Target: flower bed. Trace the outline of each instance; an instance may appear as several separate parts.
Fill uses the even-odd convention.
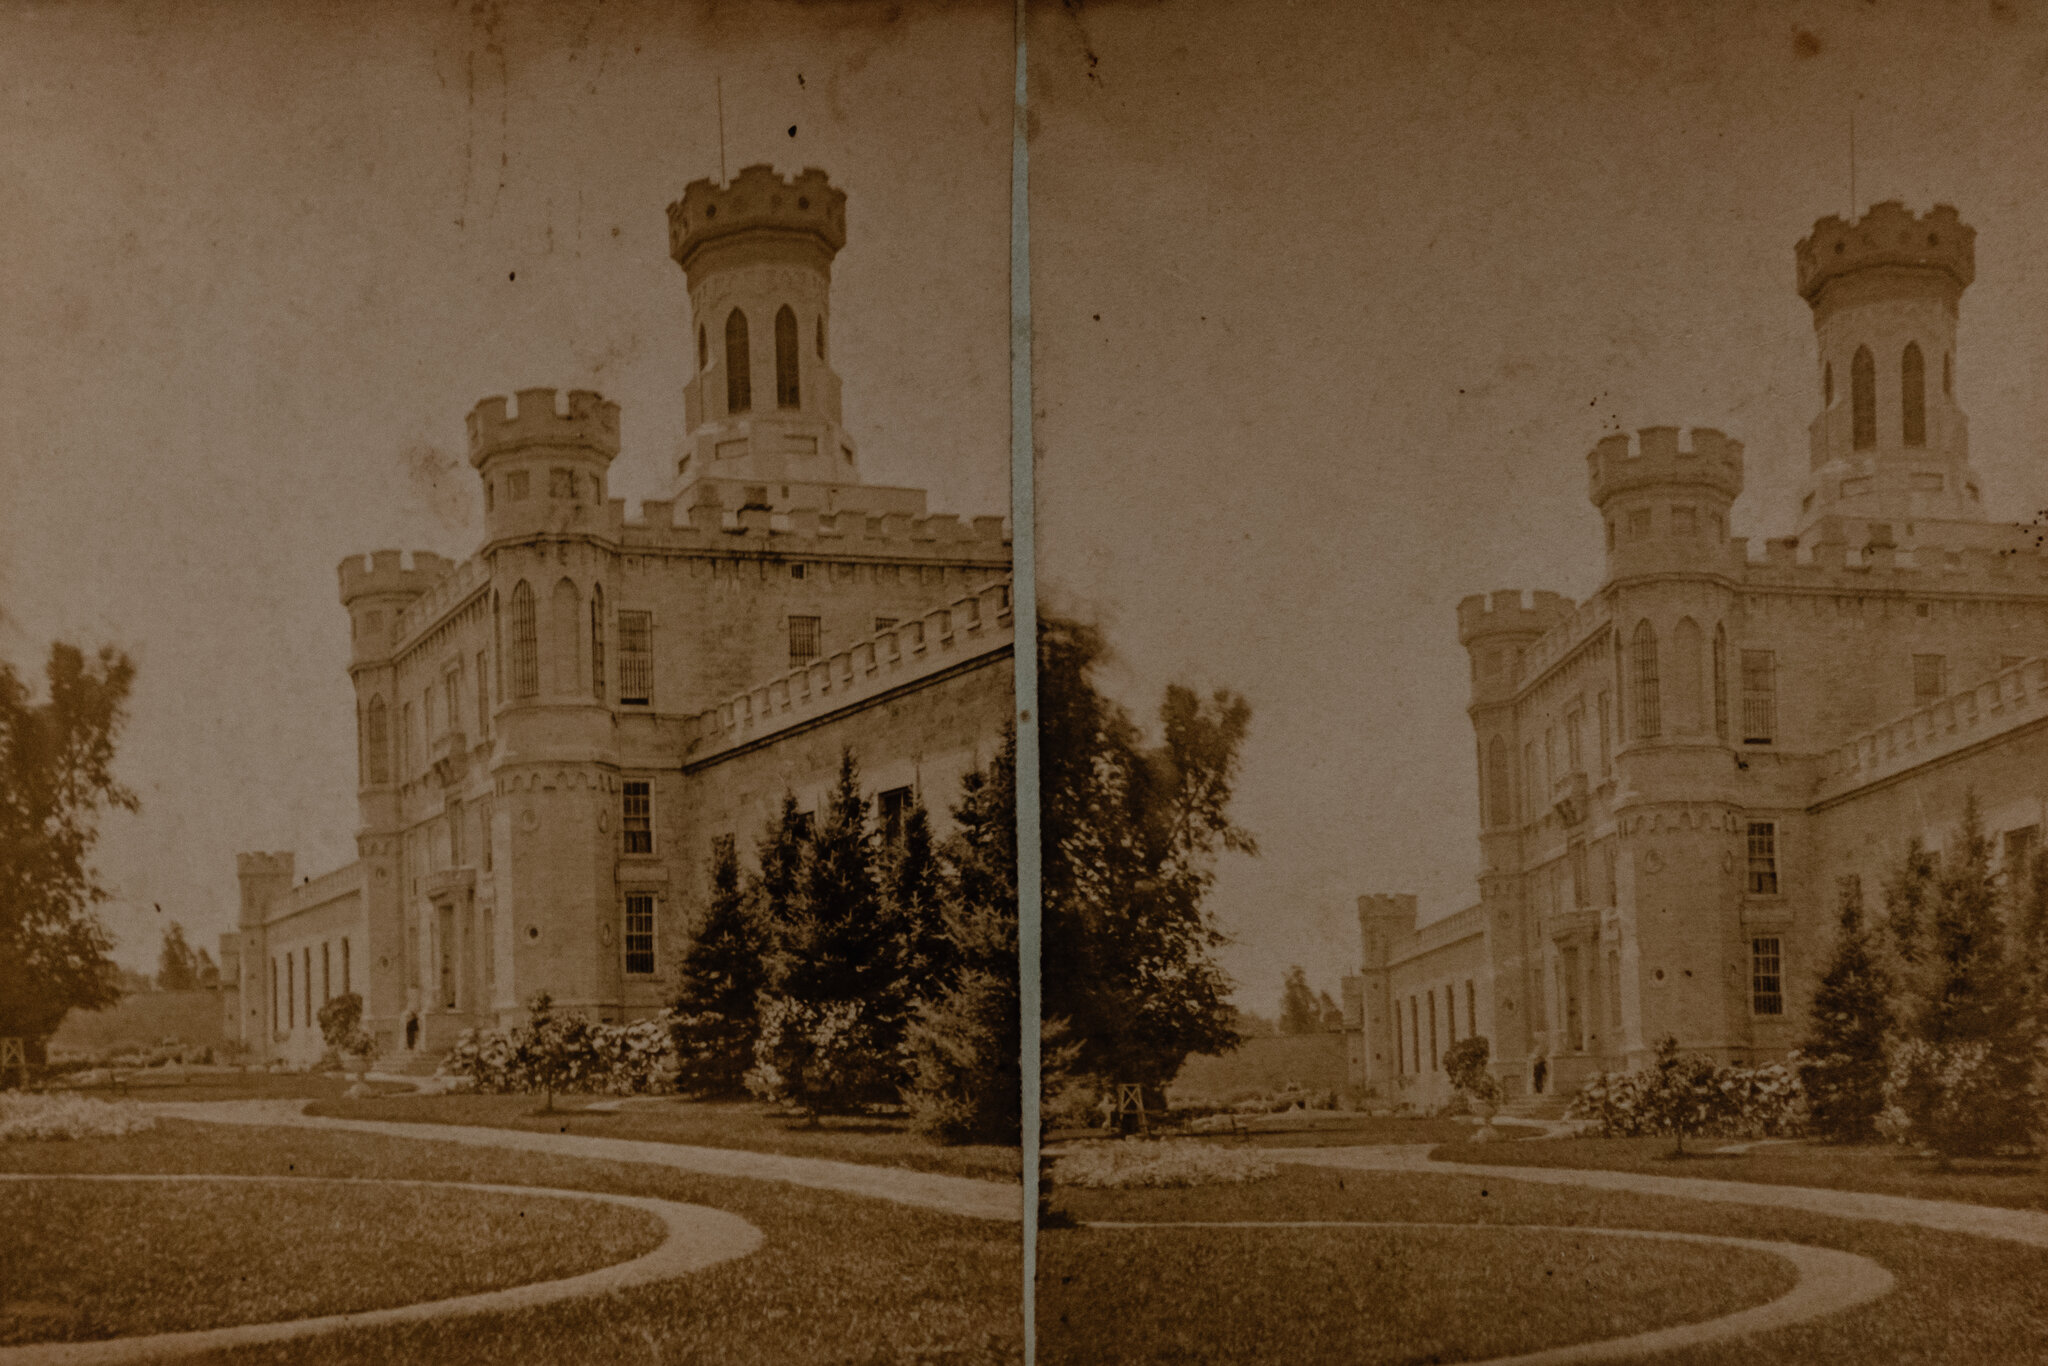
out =
[[[1056,1184],[1096,1188],[1179,1187],[1214,1184],[1240,1184],[1269,1178],[1278,1173],[1276,1163],[1255,1149],[1225,1148],[1191,1140],[1156,1140],[1129,1139],[1121,1141],[1096,1141],[1077,1144],[1054,1164],[1052,1176]]]
[[[67,1139],[89,1137],[117,1137],[154,1127],[155,1118],[130,1102],[113,1103],[75,1095],[0,1094],[0,1141]]]

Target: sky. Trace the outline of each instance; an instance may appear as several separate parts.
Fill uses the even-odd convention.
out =
[[[103,911],[124,964],[153,968],[163,925],[174,918],[206,946],[234,924],[236,852],[291,849],[308,875],[354,858],[354,717],[335,567],[344,556],[387,546],[467,556],[480,533],[480,495],[463,450],[463,416],[479,398],[531,385],[597,388],[624,408],[614,496],[663,497],[681,438],[689,327],[683,273],[668,259],[665,209],[691,179],[719,174],[721,91],[725,166],[824,167],[848,194],[849,243],[835,265],[834,359],[869,479],[928,487],[934,511],[1004,514],[1008,503],[1008,261],[1013,27],[1005,6],[660,3],[97,3],[0,7],[0,416],[0,658],[37,677],[52,639],[126,649],[139,671],[116,773],[141,796],[141,814],[109,816],[96,861],[115,898]]]
[[[1360,957],[1354,898],[1364,892],[1413,892],[1430,920],[1477,900],[1476,773],[1454,604],[1473,592],[1545,588],[1583,599],[1600,583],[1600,523],[1586,496],[1584,454],[1603,433],[1649,425],[1716,426],[1746,443],[1748,483],[1732,534],[1789,535],[1819,387],[1809,311],[1794,289],[1793,246],[1822,215],[1849,213],[1853,111],[1855,202],[1954,203],[1977,229],[1977,282],[1963,298],[1956,378],[1991,516],[2025,521],[2048,504],[2042,376],[2048,344],[2048,10],[2001,3],[1583,3],[1246,4],[1176,2],[1043,5],[1031,25],[1031,247],[1038,560],[1047,607],[1104,621],[1119,658],[1104,680],[1142,717],[1171,679],[1242,691],[1255,710],[1233,812],[1263,845],[1258,859],[1225,859],[1213,899],[1242,1005],[1271,1014],[1289,963],[1327,991]]]

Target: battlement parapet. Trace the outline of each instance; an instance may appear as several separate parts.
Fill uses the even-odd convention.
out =
[[[845,651],[822,657],[685,720],[684,765],[694,766],[893,689],[976,659],[991,656],[1014,648],[1012,582],[1007,576],[939,608],[871,635]]]
[[[828,259],[846,245],[845,192],[831,186],[826,171],[809,167],[786,181],[765,163],[745,167],[724,187],[709,178],[688,183],[681,199],[668,206],[671,255],[687,272],[698,252],[707,244],[748,232],[762,231],[808,234],[824,248]]]
[[[361,597],[379,594],[414,596],[427,592],[454,567],[454,562],[431,552],[413,550],[409,567],[401,550],[387,549],[372,552],[368,555],[351,555],[339,563],[338,570],[341,602],[346,605]]]
[[[1712,428],[1692,428],[1690,447],[1681,446],[1679,427],[1645,427],[1633,437],[1623,432],[1603,437],[1587,455],[1591,499],[1598,506],[1617,494],[1648,487],[1693,486],[1720,494],[1731,501],[1743,490],[1743,444]]]
[[[1858,735],[1822,756],[1814,801],[1826,802],[1981,743],[2001,733],[2048,718],[2048,657],[2036,657],[2004,670],[1974,687],[1961,690]]]
[[[1526,604],[1521,590],[1496,590],[1491,596],[1480,594],[1467,596],[1458,603],[1457,610],[1460,642],[1468,647],[1484,639],[1507,636],[1540,636],[1573,611],[1575,606],[1572,600],[1557,593],[1538,590]]]
[[[608,460],[619,454],[619,406],[591,390],[571,390],[566,396],[566,410],[558,409],[556,389],[542,387],[517,390],[508,413],[508,399],[501,395],[481,399],[466,417],[471,465],[480,468],[491,457],[536,446],[577,448],[597,452]]]
[[[1875,267],[1911,268],[1945,273],[1959,292],[1974,281],[1974,229],[1962,222],[1955,207],[1939,203],[1923,217],[1916,217],[1898,199],[1875,204],[1853,225],[1834,215],[1817,220],[1812,232],[1795,246],[1799,293],[1812,305],[1829,283],[1857,271]]]
[[[1012,538],[1004,517],[934,513],[923,517],[798,507],[779,512],[763,507],[726,509],[715,497],[699,496],[678,523],[675,500],[643,500],[638,517],[629,517],[623,499],[609,503],[610,532],[626,551],[669,549],[707,553],[769,553],[792,557],[856,556],[919,559],[1007,557]]]
[[[240,853],[236,856],[238,878],[282,878],[288,881],[295,875],[295,853],[287,851],[275,852],[256,851]]]
[[[2048,598],[2048,556],[2031,544],[2031,539],[2015,527],[2011,546],[1978,545],[1954,549],[1937,546],[1900,547],[1875,533],[1861,546],[1826,540],[1804,548],[1794,538],[1773,538],[1764,542],[1760,558],[1746,537],[1729,541],[1725,571],[1745,591],[1777,589],[1863,594],[1880,593]]]
[[[394,641],[402,648],[429,629],[487,585],[490,575],[489,565],[482,557],[474,557],[455,565],[433,582],[427,590],[403,608],[394,623]]]
[[[1418,899],[1415,894],[1395,893],[1365,894],[1358,897],[1357,904],[1361,924],[1371,921],[1392,922],[1403,930],[1411,930],[1416,926]]]

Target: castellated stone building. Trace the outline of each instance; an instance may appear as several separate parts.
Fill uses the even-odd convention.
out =
[[[1345,982],[1352,1078],[1425,1105],[1448,1098],[1440,1057],[1455,1040],[1484,1034],[1510,1096],[1569,1095],[1593,1072],[1642,1066],[1660,1038],[1726,1061],[1779,1058],[1803,1036],[1813,985],[1833,945],[1840,878],[1860,876],[1870,910],[1910,838],[1949,839],[1970,791],[2009,861],[2035,846],[2048,796],[2048,567],[2029,529],[1985,521],[1958,396],[1957,305],[1974,276],[1974,232],[1946,205],[1920,217],[1889,201],[1852,223],[1825,217],[1796,248],[1797,287],[1811,307],[1818,344],[1809,453],[1793,534],[1755,546],[1727,534],[1729,508],[1743,491],[1745,450],[1718,430],[1661,428],[1603,438],[1588,456],[1589,493],[1604,522],[1606,580],[1587,602],[1509,590],[1460,602],[1457,628],[1470,656],[1483,863],[1477,904],[1418,928],[1414,897],[1360,897],[1363,971]]]
[[[340,564],[340,595],[350,626],[360,748],[358,861],[299,882],[289,852],[242,855],[240,928],[222,939],[229,1031],[261,1057],[310,1062],[323,1051],[316,1012],[329,996],[356,991],[388,1065],[437,1058],[465,1028],[517,1020],[535,992],[602,1021],[645,1017],[667,1002],[678,952],[707,896],[707,866],[718,840],[735,839],[744,859],[788,792],[813,811],[850,746],[885,822],[920,795],[943,834],[963,775],[992,756],[1013,704],[1010,544],[1003,517],[927,514],[922,490],[865,483],[831,366],[830,269],[846,240],[845,195],[814,169],[788,180],[755,165],[724,185],[700,179],[668,211],[672,254],[687,278],[694,370],[686,385],[686,441],[671,500],[645,502],[637,519],[607,495],[608,470],[620,449],[620,409],[595,393],[529,389],[479,402],[468,416],[468,451],[483,486],[486,538],[466,561],[384,550]]]

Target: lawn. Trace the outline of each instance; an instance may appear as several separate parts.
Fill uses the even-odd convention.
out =
[[[1575,1138],[1508,1144],[1449,1143],[1432,1150],[1432,1158],[1485,1165],[1516,1165],[1625,1171],[1655,1175],[1806,1186],[2048,1211],[2048,1168],[2038,1159],[1957,1160],[1945,1171],[1936,1160],[1891,1145],[1846,1147],[1817,1144],[1771,1145],[1744,1152],[1716,1153],[1717,1140],[1690,1141],[1685,1158],[1672,1158],[1670,1138]]]
[[[571,1276],[638,1256],[661,1243],[662,1226],[646,1212],[609,1205],[415,1187],[349,1185],[296,1181],[275,1183],[0,1182],[0,1266],[7,1266],[7,1293],[0,1305],[0,1344],[113,1337],[370,1310]]]
[[[408,1094],[357,1100],[332,1098],[311,1106],[311,1114],[356,1119],[483,1126],[746,1150],[847,1161],[988,1179],[1018,1180],[1021,1171],[1019,1148],[990,1145],[941,1146],[915,1133],[901,1119],[826,1117],[814,1124],[782,1115],[759,1103],[693,1101],[672,1097],[625,1098],[619,1110],[590,1110],[604,1096],[557,1096],[553,1113],[543,1112],[540,1095],[463,1094],[439,1095]]]
[[[683,1361],[714,1366],[840,1366],[903,1362],[931,1366],[1015,1363],[1021,1356],[1021,1252],[1016,1224],[977,1220],[783,1184],[700,1177],[656,1167],[500,1152],[350,1133],[208,1125],[166,1119],[153,1130],[123,1138],[0,1145],[0,1171],[214,1172],[387,1177],[581,1189],[664,1198],[722,1208],[754,1223],[767,1238],[763,1250],[668,1283],[565,1304],[430,1323],[355,1330],[305,1342],[245,1348],[207,1358],[218,1363],[333,1363],[377,1361],[596,1363]],[[410,1234],[388,1224],[363,1234],[361,1246],[373,1253]],[[35,1226],[28,1235],[37,1242],[71,1237],[71,1229]],[[214,1235],[233,1240],[247,1222]]]
[[[1220,1143],[1246,1143],[1275,1148],[1407,1144],[1446,1144],[1466,1142],[1476,1126],[1447,1118],[1393,1117],[1341,1111],[1305,1111],[1247,1117],[1242,1133],[1208,1130],[1191,1131],[1187,1136]],[[1540,1127],[1497,1121],[1497,1132],[1504,1138],[1525,1138],[1543,1133]],[[1048,1135],[1048,1142],[1104,1138],[1103,1129],[1071,1129]]]
[[[354,1083],[350,1078],[337,1074],[306,1072],[269,1072],[259,1068],[166,1066],[146,1069],[118,1069],[121,1085],[74,1086],[75,1076],[56,1079],[51,1088],[104,1099],[130,1098],[151,1101],[199,1101],[271,1099],[339,1099]],[[369,1082],[370,1089],[386,1094],[403,1094],[415,1089],[407,1082]]]
[[[1478,1336],[1446,1345],[1454,1334],[1526,1329],[1526,1339],[1487,1338],[1488,1351],[1534,1348],[1562,1326],[1579,1341],[1612,1335],[1637,1304],[1649,1301],[1665,1323],[1702,1319],[1771,1296],[1771,1275],[1747,1259],[1623,1242],[1576,1250],[1553,1234],[1503,1233],[1495,1244],[1466,1243],[1465,1257],[1486,1259],[1477,1275],[1458,1262],[1453,1245],[1432,1235],[1392,1240],[1360,1230],[1171,1231],[1078,1229],[1041,1234],[1038,1309],[1041,1359],[1048,1366],[1164,1361],[1286,1361],[1292,1366],[1430,1360],[1432,1350],[1458,1356],[1481,1345]],[[1899,1277],[1893,1293],[1857,1311],[1735,1342],[1660,1355],[1656,1366],[1999,1366],[2042,1360],[2048,1336],[2048,1252],[1992,1241],[1798,1213],[1433,1174],[1350,1172],[1283,1166],[1281,1176],[1260,1183],[1172,1190],[1058,1190],[1057,1206],[1083,1220],[1341,1220],[1597,1226],[1673,1230],[1815,1244],[1869,1256]],[[1623,1281],[1603,1259],[1618,1250],[1626,1255]]]

